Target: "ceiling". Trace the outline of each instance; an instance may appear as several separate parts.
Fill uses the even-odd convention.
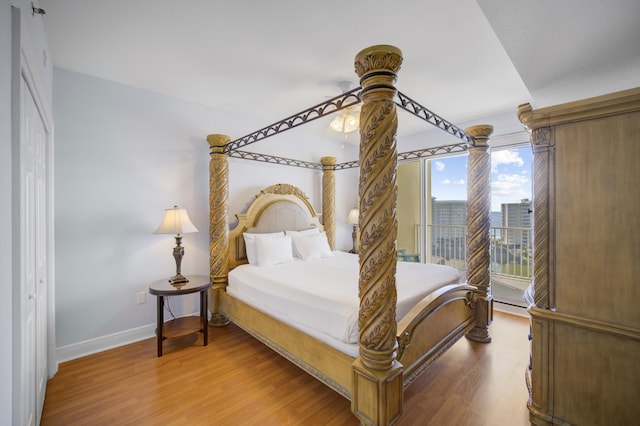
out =
[[[399,0],[395,2],[376,0],[326,0],[319,2],[288,0],[181,0],[40,0],[51,54],[55,66],[220,109],[246,118],[246,134],[340,93],[338,81],[357,81],[353,64],[356,53],[374,44],[391,44],[403,50],[404,61],[398,76],[397,89],[455,124],[504,113],[515,113],[518,104],[529,102],[536,108],[640,86],[640,2],[636,0],[455,0]],[[409,124],[404,131],[410,133],[419,130]]]

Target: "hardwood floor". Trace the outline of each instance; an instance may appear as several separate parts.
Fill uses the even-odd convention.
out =
[[[209,329],[209,346],[201,347],[201,335],[165,341],[163,357],[157,358],[154,338],[61,364],[57,375],[48,382],[42,425],[358,425],[350,410],[350,402],[313,378],[235,326]],[[396,425],[528,425],[527,395],[524,374],[528,359],[528,319],[496,312],[490,330],[493,340],[491,344],[479,344],[463,338],[431,365],[419,379],[405,392],[404,413]]]

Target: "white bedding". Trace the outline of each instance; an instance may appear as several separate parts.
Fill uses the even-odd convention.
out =
[[[293,325],[299,324],[306,329],[310,329],[346,344],[353,344],[358,342],[358,312],[359,308],[358,285],[359,272],[358,255],[336,251],[333,256],[315,260],[305,261],[298,259],[285,263],[268,266],[242,265],[232,270],[229,275],[229,285],[226,291],[231,295],[267,313],[272,313],[277,317]],[[460,275],[456,269],[439,265],[404,262],[398,262],[396,275],[397,287],[397,320],[401,319],[418,301],[438,288],[448,284],[459,283]]]

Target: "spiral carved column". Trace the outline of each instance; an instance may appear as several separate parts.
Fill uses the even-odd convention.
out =
[[[335,171],[336,157],[321,157],[321,163],[323,167],[322,192],[322,217],[324,229],[331,250],[335,250]]]
[[[223,326],[230,322],[219,311],[220,293],[225,290],[228,283],[228,236],[229,232],[228,219],[229,190],[228,186],[229,172],[228,157],[223,151],[224,145],[230,141],[230,136],[218,134],[207,135],[207,141],[210,147],[209,185],[210,191],[209,197],[210,211],[210,278],[213,282],[211,302],[211,317],[209,322],[213,326]]]
[[[535,305],[540,308],[549,309],[555,309],[555,284],[555,263],[554,244],[550,243],[555,232],[555,219],[554,215],[555,207],[555,198],[552,194],[555,177],[555,141],[550,127],[543,127],[532,130],[533,165],[534,183],[534,263],[535,267],[533,280]]]
[[[359,222],[361,233],[359,257],[360,265],[359,292],[360,296],[359,321],[359,356],[354,363],[352,410],[363,424],[391,424],[402,414],[402,366],[396,359],[397,342],[396,303],[396,242],[397,230],[396,207],[397,196],[396,175],[397,151],[396,141],[397,125],[397,113],[394,101],[396,74],[402,64],[402,52],[397,47],[381,45],[366,48],[355,56],[355,69],[362,85],[361,98],[363,102],[360,119],[360,139]]]
[[[477,287],[475,302],[475,327],[467,334],[467,338],[476,341],[486,343],[491,341],[488,328],[493,318],[493,298],[491,293],[490,272],[490,213],[491,209],[490,176],[491,167],[488,141],[494,126],[486,125],[476,125],[464,130],[474,138],[472,145],[468,147],[467,175],[467,283]]]

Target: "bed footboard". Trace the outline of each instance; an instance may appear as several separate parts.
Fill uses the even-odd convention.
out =
[[[426,368],[439,356],[470,330],[474,325],[475,320],[474,303],[474,293],[475,287],[464,284],[454,284],[445,286],[421,300],[398,324],[398,361],[403,365],[404,383],[404,389],[415,381]]]

